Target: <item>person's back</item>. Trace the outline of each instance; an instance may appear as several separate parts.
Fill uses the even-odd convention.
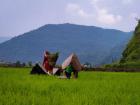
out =
[[[71,75],[72,71],[73,73],[73,69],[72,65],[68,65],[65,69],[65,74],[68,79],[70,79]]]
[[[66,67],[65,72],[66,70],[69,74],[70,73],[74,70],[73,69],[72,65],[70,65]]]

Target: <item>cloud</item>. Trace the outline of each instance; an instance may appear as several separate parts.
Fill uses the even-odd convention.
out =
[[[109,12],[109,10],[103,7],[100,7],[99,4],[101,1],[102,0],[91,0],[91,2],[90,2],[93,7],[93,11],[92,11],[89,13],[88,13],[85,11],[83,9],[80,5],[72,3],[69,3],[66,7],[67,14],[68,13],[71,15],[76,17],[77,16],[81,17],[79,18],[84,18],[92,20],[90,19],[94,20],[93,19],[97,21],[98,23],[106,25],[112,25],[117,24],[122,21],[123,17],[120,15],[116,15],[112,13]]]
[[[66,11],[72,15],[77,15],[83,18],[88,18],[89,16],[90,15],[86,13],[79,5],[71,3],[69,3],[66,8]]]
[[[111,13],[105,8],[101,7],[103,8],[99,7],[98,3],[102,0],[91,0],[91,4],[92,4],[95,10],[97,15],[96,18],[97,21],[102,24],[106,24],[111,25],[119,23],[122,19],[122,16],[118,15],[115,15]]]
[[[135,0],[122,0],[122,3],[125,4],[129,4],[133,2]]]
[[[137,13],[132,13],[129,15],[129,19],[134,20],[136,21],[140,19],[140,15]]]
[[[101,23],[111,25],[116,24],[122,20],[122,16],[118,15],[114,15],[110,13],[105,9],[101,9],[97,11],[97,20]]]
[[[95,4],[100,1],[98,0],[91,0],[92,5],[93,4]]]
[[[140,16],[136,13],[131,13],[130,16],[130,18],[138,18]]]

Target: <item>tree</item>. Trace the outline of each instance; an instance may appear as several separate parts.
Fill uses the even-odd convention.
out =
[[[24,63],[23,61],[22,66],[25,67],[26,65],[25,61]]]
[[[93,66],[88,62],[87,62],[83,65],[87,68],[91,68]]]
[[[21,65],[20,61],[18,61],[15,63],[16,67],[20,67]]]
[[[29,68],[30,67],[32,67],[32,62],[30,60],[28,63]]]

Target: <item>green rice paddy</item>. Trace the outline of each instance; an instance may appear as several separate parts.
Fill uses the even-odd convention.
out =
[[[79,78],[77,79],[72,79],[68,80],[64,79],[57,79],[59,78],[53,76],[39,75],[30,75],[30,68],[0,68],[0,105],[140,105],[140,73],[135,73],[117,72],[80,72],[79,74]]]

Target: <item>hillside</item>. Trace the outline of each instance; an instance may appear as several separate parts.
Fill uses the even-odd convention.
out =
[[[118,48],[118,46],[125,46],[125,45],[130,38],[131,36],[131,31],[130,33],[112,29],[105,29],[93,26],[86,26],[70,24],[66,23],[68,24],[61,24],[55,25],[57,24],[51,24],[43,26],[37,29],[23,34],[13,38],[12,39],[1,44],[0,45],[0,59],[1,59],[14,62],[18,60],[25,62],[31,61],[35,62],[38,61],[42,61],[43,52],[47,49],[48,50],[53,52],[58,51],[60,52],[60,56],[58,62],[59,63],[61,63],[70,53],[75,52],[79,57],[81,61],[81,63],[89,62],[96,65],[100,65],[103,61],[105,59],[108,57],[117,56],[121,57],[121,52],[123,49],[118,53],[114,55],[109,53],[115,48]],[[103,63],[111,63],[107,60]]]
[[[122,55],[123,55],[122,59],[121,59],[120,63],[127,63],[131,65],[129,66],[133,65],[137,65],[138,67],[138,64],[140,68],[139,62],[140,64],[140,22],[139,20],[138,24],[135,29],[134,34],[132,38],[128,44]]]
[[[103,60],[102,64],[105,64],[106,62],[107,60],[109,65],[110,62],[110,64],[118,61],[122,58],[122,54],[127,45],[129,41],[130,40],[126,41],[117,45],[117,46],[111,49],[109,55]]]

